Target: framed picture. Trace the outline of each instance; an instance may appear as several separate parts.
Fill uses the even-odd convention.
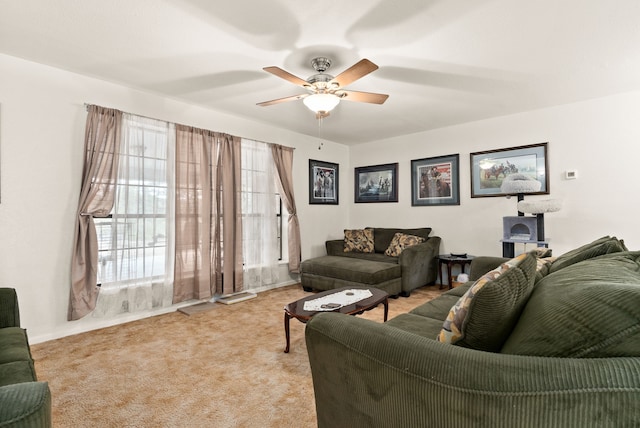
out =
[[[503,179],[512,174],[519,174],[517,179],[528,180],[537,180],[540,184],[540,191],[526,192],[528,194],[549,194],[549,181],[547,147],[548,142],[538,144],[470,153],[471,179],[471,197],[505,196],[514,193],[504,193],[501,189]]]
[[[338,192],[339,186],[339,166],[338,164],[309,159],[309,204],[339,204],[339,196]]]
[[[398,167],[398,163],[379,165],[355,168],[355,177],[354,182],[355,186],[355,203],[378,202],[398,202],[398,184],[397,180]]]
[[[444,156],[412,160],[411,163],[412,206],[456,205],[460,205],[459,182],[459,154],[453,154]]]

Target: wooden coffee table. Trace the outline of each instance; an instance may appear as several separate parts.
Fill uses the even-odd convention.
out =
[[[384,291],[380,289],[371,287],[342,287],[317,293],[293,302],[284,307],[284,324],[286,340],[286,346],[284,352],[288,354],[290,347],[290,319],[295,318],[304,323],[308,322],[314,315],[320,312],[336,312],[349,315],[357,315],[374,308],[382,303],[384,306],[384,321],[387,322],[388,312],[388,294]],[[341,307],[333,311],[304,311],[304,302],[350,289],[368,289],[372,294],[372,296],[357,302],[353,304]]]

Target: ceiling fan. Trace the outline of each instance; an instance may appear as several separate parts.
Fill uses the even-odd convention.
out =
[[[378,66],[367,59],[363,59],[358,62],[335,77],[324,72],[331,66],[331,60],[325,57],[318,57],[311,61],[312,66],[318,73],[304,80],[276,66],[264,67],[264,70],[290,82],[306,89],[308,93],[256,103],[260,106],[268,106],[284,102],[302,99],[304,104],[311,110],[316,113],[316,118],[320,119],[329,116],[329,112],[343,99],[351,101],[378,104],[383,104],[389,95],[366,92],[353,91],[343,89],[349,84],[378,69]]]

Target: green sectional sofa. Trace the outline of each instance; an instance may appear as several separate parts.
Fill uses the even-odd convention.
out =
[[[15,290],[11,288],[0,288],[0,427],[29,427],[38,428],[51,426],[51,395],[47,382],[37,382],[34,364],[29,347],[26,331],[20,327],[20,320],[17,295]]]
[[[613,237],[604,237],[555,258],[541,258],[532,253],[521,255],[515,260],[492,257],[476,257],[471,264],[471,281],[384,323],[333,313],[321,313],[313,317],[306,326],[306,340],[313,380],[319,427],[559,427],[640,427],[640,251],[628,251],[623,242]]]
[[[301,285],[306,290],[321,291],[350,286],[370,286],[382,289],[392,296],[402,295],[407,296],[416,288],[436,282],[438,269],[437,262],[441,240],[439,236],[429,236],[432,228],[414,228],[410,229],[394,228],[364,228],[373,234],[373,244],[368,253],[359,248],[348,252],[345,239],[325,241],[327,255],[303,261],[301,265]],[[424,242],[404,248],[397,257],[385,254],[397,233],[420,237]]]

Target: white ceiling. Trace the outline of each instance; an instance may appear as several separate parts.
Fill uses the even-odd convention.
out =
[[[0,52],[143,90],[345,144],[354,144],[633,90],[640,90],[640,0],[330,0],[306,2],[295,0],[0,0]],[[386,104],[376,105],[344,101],[324,120],[321,130],[313,114],[299,100],[261,108],[255,103],[303,93],[303,89],[261,70],[264,66],[278,66],[304,79],[315,73],[310,65],[311,58],[324,55],[334,61],[329,73],[335,75],[365,57],[381,68],[348,86],[349,89],[390,94]]]

